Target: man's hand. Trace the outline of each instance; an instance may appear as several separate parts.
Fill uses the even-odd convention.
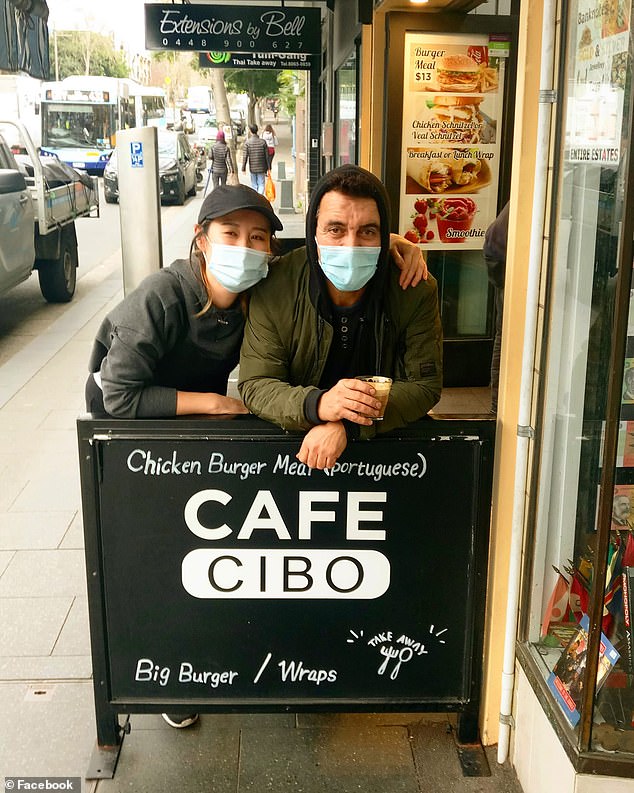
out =
[[[427,280],[428,276],[428,271],[425,259],[422,252],[418,246],[401,236],[394,234],[390,234],[390,254],[395,264],[401,271],[399,282],[400,286],[405,289],[409,286],[415,287],[422,280]]]
[[[322,469],[332,468],[347,446],[347,439],[345,430],[341,421],[331,421],[324,424],[315,426],[306,434],[296,458],[311,468]]]
[[[372,425],[372,419],[378,416],[381,403],[373,397],[375,390],[371,384],[357,379],[342,379],[322,395],[317,406],[317,414],[321,420],[330,422],[345,419],[364,425]]]

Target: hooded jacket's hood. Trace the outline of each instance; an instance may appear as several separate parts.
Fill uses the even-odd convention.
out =
[[[380,219],[381,249],[377,271],[369,283],[369,291],[376,293],[383,281],[386,273],[389,254],[389,243],[391,220],[387,191],[379,179],[370,172],[356,165],[344,165],[330,171],[318,181],[312,193],[306,216],[306,247],[308,260],[312,271],[311,280],[319,284],[319,291],[322,295],[326,294],[326,280],[320,266],[316,239],[317,217],[321,199],[325,193],[335,190],[351,196],[357,195],[356,184],[365,189],[358,193],[360,197],[369,197],[374,199],[378,208]],[[349,180],[351,185],[350,190],[345,187]]]
[[[381,355],[386,319],[383,308],[383,301],[388,270],[390,228],[391,224],[388,196],[383,184],[370,172],[355,165],[344,165],[332,170],[318,181],[311,196],[306,219],[306,250],[310,268],[309,295],[316,309],[316,355],[318,359],[321,336],[321,322],[325,319],[332,322],[332,305],[327,288],[327,280],[320,266],[316,241],[317,215],[322,196],[326,193],[335,190],[347,195],[374,199],[379,210],[381,247],[376,273],[368,283],[362,299],[362,315],[361,334],[355,347],[356,362],[353,366],[353,374],[363,371],[374,371],[381,374]]]

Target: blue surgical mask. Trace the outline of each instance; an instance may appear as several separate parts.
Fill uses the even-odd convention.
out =
[[[267,276],[268,269],[269,254],[259,250],[239,246],[211,243],[211,254],[205,257],[208,270],[217,280],[224,287],[229,291],[238,294],[248,289]]]
[[[340,291],[357,291],[368,283],[376,271],[381,248],[372,246],[322,246],[317,243],[320,257],[320,266],[328,280]]]

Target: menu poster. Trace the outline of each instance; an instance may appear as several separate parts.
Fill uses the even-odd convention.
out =
[[[409,33],[405,35],[402,148],[399,230],[407,239],[429,249],[445,249],[459,244],[462,249],[482,249],[486,228],[496,217],[499,172],[504,65],[503,50],[489,48],[489,37],[485,35]]]
[[[630,0],[578,0],[576,24],[571,26],[570,93],[568,104],[566,152],[568,161],[594,163],[606,166],[618,166],[621,156],[621,132],[630,42],[629,22],[630,18]]]

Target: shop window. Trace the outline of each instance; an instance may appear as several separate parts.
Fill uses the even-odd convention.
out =
[[[634,762],[634,649],[631,622],[634,582],[634,298],[626,305],[631,276],[631,227],[625,231],[630,163],[632,66],[629,38],[630,6],[619,2],[606,4],[602,14],[585,13],[588,5],[579,0],[569,8],[565,83],[560,88],[561,158],[553,189],[553,236],[546,290],[548,297],[540,403],[536,413],[539,436],[534,472],[534,508],[530,599],[524,647],[542,678],[541,692],[561,730],[580,757],[589,751]],[[593,697],[584,693],[595,675],[586,660],[590,645],[599,646],[599,661]],[[601,630],[588,627],[594,601]],[[608,453],[619,430],[615,463]],[[629,310],[628,328],[618,317]]]
[[[353,51],[336,73],[336,94],[337,98],[336,113],[336,165],[357,164],[358,158],[357,141],[358,107],[358,83],[357,54]]]

